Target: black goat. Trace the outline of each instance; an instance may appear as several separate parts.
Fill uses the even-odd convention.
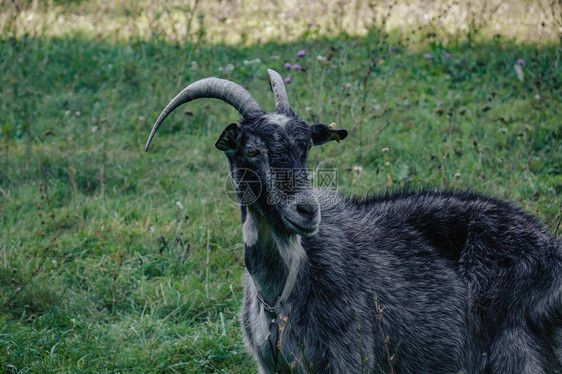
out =
[[[311,146],[345,138],[348,132],[321,124],[308,125],[291,110],[281,78],[276,72],[268,70],[277,106],[276,113],[266,114],[244,88],[230,81],[214,78],[200,80],[187,87],[171,101],[154,125],[146,148],[162,122],[178,105],[203,97],[218,98],[234,106],[244,118],[239,123],[227,126],[215,146],[225,153],[240,205],[245,245],[246,274],[244,281],[245,294],[241,317],[247,348],[257,360],[260,372],[372,373],[380,371],[403,373],[562,373],[562,241],[550,235],[537,220],[508,203],[471,193],[428,191],[358,199],[310,188],[306,169],[306,160]]]

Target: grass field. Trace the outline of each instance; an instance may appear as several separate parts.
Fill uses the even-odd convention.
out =
[[[77,372],[145,373],[206,372],[250,373],[256,370],[243,348],[238,318],[242,294],[243,251],[238,209],[225,195],[226,161],[212,145],[224,127],[240,117],[236,111],[220,101],[204,100],[186,105],[165,122],[148,153],[142,151],[151,125],[168,100],[191,81],[214,75],[243,84],[267,111],[274,107],[265,70],[271,67],[292,80],[286,86],[294,110],[306,121],[336,122],[351,133],[347,140],[314,149],[309,166],[337,168],[340,192],[347,194],[383,193],[389,190],[431,188],[468,188],[511,201],[540,218],[556,235],[560,235],[562,196],[562,50],[555,18],[549,18],[548,1],[532,3],[537,25],[529,25],[524,8],[528,2],[514,2],[513,8],[476,7],[472,14],[442,5],[432,8],[440,21],[411,19],[402,27],[395,9],[382,2],[375,7],[356,0],[353,10],[341,6],[322,13],[311,6],[301,20],[296,6],[282,23],[272,2],[263,9],[250,1],[214,2],[125,2],[4,1],[0,13],[0,373]],[[301,65],[302,70],[285,69],[285,63]],[[461,28],[454,14],[465,14]],[[366,15],[354,24],[348,21],[359,14]]]

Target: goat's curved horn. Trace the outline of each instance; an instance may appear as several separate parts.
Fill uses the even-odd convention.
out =
[[[168,115],[179,106],[190,101],[201,98],[214,98],[222,100],[229,104],[239,111],[242,117],[246,118],[252,113],[263,112],[257,103],[246,89],[239,85],[228,80],[212,77],[199,80],[191,84],[185,88],[177,95],[172,99],[159,116],[152,129],[146,145],[145,150],[148,151],[152,139],[161,124]]]
[[[271,89],[274,95],[276,106],[276,112],[290,113],[291,109],[288,100],[287,92],[286,91],[283,80],[280,74],[273,70],[269,69],[267,70]]]

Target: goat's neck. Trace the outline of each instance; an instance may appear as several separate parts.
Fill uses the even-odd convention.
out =
[[[245,245],[245,259],[246,267],[252,278],[257,289],[268,304],[273,305],[281,294],[287,281],[292,266],[301,266],[306,253],[301,245],[301,237],[297,235],[285,236],[280,234],[258,214],[248,209],[244,216],[243,230]]]

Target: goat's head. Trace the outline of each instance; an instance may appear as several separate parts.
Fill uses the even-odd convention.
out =
[[[324,124],[307,124],[296,115],[289,106],[287,95],[281,76],[273,70],[268,70],[270,85],[276,101],[276,112],[267,115],[244,88],[230,81],[216,78],[208,78],[195,82],[187,87],[174,98],[162,112],[154,125],[146,146],[147,150],[156,131],[165,118],[180,105],[199,98],[216,98],[227,102],[239,111],[243,118],[238,124],[233,123],[227,126],[214,145],[226,154],[232,179],[237,195],[238,202],[259,215],[271,225],[288,234],[292,233],[307,236],[316,234],[320,220],[319,206],[311,190],[306,167],[306,162],[311,146],[320,145],[332,140],[339,141],[347,136],[347,130],[338,130]]]

